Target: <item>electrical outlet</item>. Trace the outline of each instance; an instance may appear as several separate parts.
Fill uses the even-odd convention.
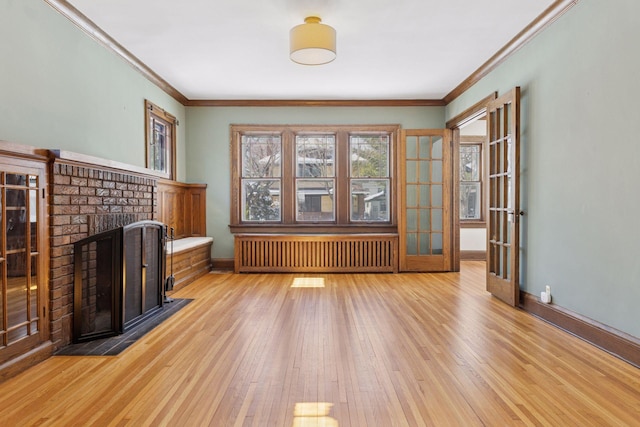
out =
[[[546,293],[550,298],[551,296],[551,290],[550,286],[546,286]]]

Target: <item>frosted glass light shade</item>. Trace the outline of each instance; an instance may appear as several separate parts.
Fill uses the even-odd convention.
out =
[[[291,60],[297,63],[305,65],[319,65],[328,63],[334,60],[336,56],[336,30],[330,26],[321,23],[321,18],[312,16],[305,18],[305,23],[294,27],[290,31],[290,56]]]

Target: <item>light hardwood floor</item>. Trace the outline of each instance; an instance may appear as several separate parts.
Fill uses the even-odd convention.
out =
[[[510,308],[484,292],[484,262],[463,262],[460,274],[359,274],[303,275],[324,278],[324,288],[291,288],[292,281],[301,274],[241,275],[212,273],[175,293],[174,297],[193,298],[193,302],[117,357],[55,356],[0,385],[0,425],[227,426],[472,426],[542,425],[547,426],[640,426],[640,370],[520,310]]]

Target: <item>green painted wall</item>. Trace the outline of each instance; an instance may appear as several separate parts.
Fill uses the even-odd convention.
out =
[[[179,103],[145,78],[123,60],[97,43],[42,0],[1,0],[0,5],[0,139],[42,148],[61,149],[145,167],[144,115],[144,98],[148,99],[177,117],[182,125],[178,127],[178,178],[185,178],[185,108]]]
[[[233,238],[228,229],[230,210],[230,157],[229,146],[230,142],[229,125],[234,124],[401,124],[403,128],[444,128],[444,107],[410,107],[382,108],[374,107],[352,108],[343,107],[337,108],[317,107],[291,108],[279,107],[275,108],[205,107],[187,107],[187,116],[189,143],[187,153],[187,181],[208,183],[207,198],[207,234],[214,237],[213,258],[233,258]]]
[[[496,89],[502,93],[517,85],[522,87],[523,207],[527,215],[523,218],[522,273],[522,289],[538,296],[550,284],[555,304],[640,338],[640,228],[637,224],[640,205],[637,188],[640,177],[640,140],[636,129],[640,118],[640,50],[637,45],[640,38],[640,2],[633,0],[602,1],[598,0],[581,0],[577,5],[498,68],[449,105],[445,113],[449,119]]]

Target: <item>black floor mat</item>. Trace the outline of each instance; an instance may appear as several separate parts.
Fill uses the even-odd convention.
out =
[[[72,344],[62,348],[55,353],[55,355],[73,355],[84,356],[91,355],[96,356],[117,355],[139,339],[192,301],[191,299],[174,299],[173,302],[163,305],[162,311],[141,323],[132,329],[120,335],[77,344]]]

